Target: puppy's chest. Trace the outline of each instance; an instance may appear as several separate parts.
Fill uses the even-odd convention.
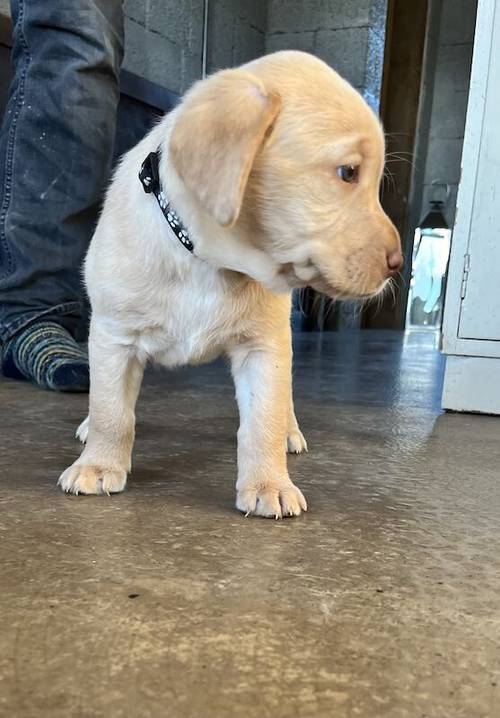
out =
[[[251,330],[253,322],[247,318],[248,311],[242,311],[241,303],[235,302],[231,294],[219,288],[183,287],[181,291],[170,292],[164,301],[159,301],[151,307],[151,323],[141,331],[138,341],[138,350],[157,362],[171,367],[184,364],[193,364],[211,361],[221,354],[243,334]],[[248,310],[247,302],[244,309]]]

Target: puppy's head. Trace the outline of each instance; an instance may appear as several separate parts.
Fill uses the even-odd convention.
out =
[[[239,69],[223,71],[194,86],[183,102],[171,135],[170,152],[173,164],[187,188],[205,210],[238,241],[250,242],[266,252],[277,267],[281,287],[284,278],[290,287],[310,285],[332,296],[359,297],[376,294],[403,264],[398,232],[379,204],[379,186],[384,166],[384,138],[380,123],[360,95],[323,62],[303,52],[280,52],[257,60]],[[246,272],[253,277],[251,262]]]

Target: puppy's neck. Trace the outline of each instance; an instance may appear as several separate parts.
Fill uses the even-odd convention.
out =
[[[258,282],[272,291],[285,292],[290,291],[280,274],[281,267],[258,245],[259,243],[240,222],[233,227],[221,227],[208,213],[178,175],[172,162],[169,149],[169,144],[172,128],[177,116],[176,109],[162,120],[151,133],[151,151],[160,149],[159,175],[163,191],[177,215],[186,228],[193,243],[195,257],[205,260],[215,269],[222,272],[222,276],[235,286],[240,286],[244,277]]]

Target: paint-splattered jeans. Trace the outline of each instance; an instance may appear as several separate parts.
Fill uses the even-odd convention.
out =
[[[0,136],[0,340],[5,341],[30,322],[42,316],[60,316],[65,324],[76,329],[84,309],[81,265],[93,231],[102,193],[109,176],[119,95],[118,77],[123,51],[122,0],[12,0],[13,42],[12,60],[13,78]]]

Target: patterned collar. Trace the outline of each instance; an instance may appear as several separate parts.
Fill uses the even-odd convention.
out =
[[[159,174],[160,148],[155,152],[150,152],[142,164],[139,174],[139,178],[146,193],[153,193],[157,200],[161,210],[170,227],[178,239],[189,252],[194,253],[194,245],[189,236],[181,221],[171,206],[169,201],[164,194],[161,186]]]

